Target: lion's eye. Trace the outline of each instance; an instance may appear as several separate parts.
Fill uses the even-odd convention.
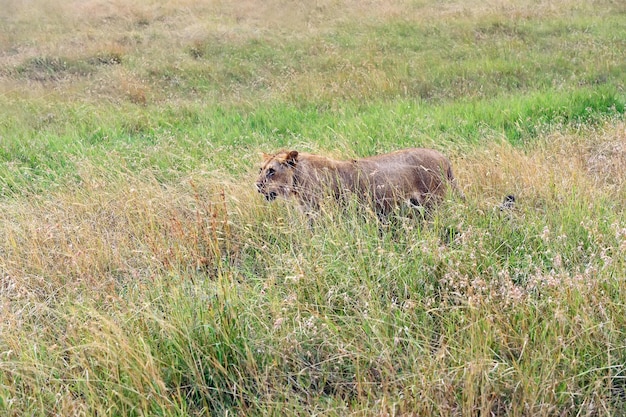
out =
[[[275,169],[273,168],[268,168],[267,171],[267,177],[270,177],[275,174]]]

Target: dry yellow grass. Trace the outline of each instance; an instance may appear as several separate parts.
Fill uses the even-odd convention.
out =
[[[193,61],[187,50],[195,45],[217,41],[235,45],[262,39],[274,39],[281,44],[339,30],[351,22],[380,23],[388,21],[403,21],[418,25],[436,22],[461,23],[471,21],[496,21],[504,17],[513,21],[589,13],[602,16],[602,2],[591,3],[579,0],[543,1],[519,1],[503,0],[437,3],[396,0],[391,2],[375,0],[365,2],[324,0],[312,2],[275,0],[262,2],[255,0],[228,2],[219,1],[197,2],[182,0],[133,3],[126,1],[74,1],[42,0],[31,2],[7,0],[0,11],[0,87],[3,94],[31,95],[52,94],[48,89],[41,90],[38,82],[28,82],[28,88],[24,89],[24,82],[15,83],[11,74],[17,67],[32,65],[32,60],[50,57],[65,60],[87,61],[116,59],[127,61],[126,71],[99,71],[88,80],[66,74],[57,75],[54,80],[61,85],[51,90],[68,89],[72,94],[93,96],[94,91],[121,90],[119,94],[141,104],[150,101],[151,89],[158,89],[146,82],[146,72],[165,67],[181,70],[193,67]],[[395,91],[397,81],[370,63],[352,71],[332,71],[352,79],[350,83],[337,79],[329,94],[340,93],[346,95],[351,83],[356,85],[357,91],[370,83],[381,84],[370,88]],[[311,86],[314,98],[320,88],[314,84],[330,81],[298,72],[292,82]],[[277,90],[281,89],[280,80],[271,86]]]
[[[515,147],[504,141],[497,143],[490,142],[488,146],[476,149],[471,156],[465,155],[459,157],[459,178],[468,185],[467,192],[471,195],[486,197],[486,202],[493,203],[507,193],[512,193],[531,206],[544,203],[558,206],[560,202],[571,197],[572,190],[584,190],[585,197],[592,200],[600,196],[618,201],[623,197],[624,189],[626,150],[626,129],[623,123],[617,123],[597,132],[577,134],[554,133],[529,148]]]

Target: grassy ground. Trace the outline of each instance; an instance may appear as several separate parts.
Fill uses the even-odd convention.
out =
[[[7,1],[0,10],[0,413],[4,415],[408,415],[624,415],[626,411],[626,320],[624,316],[626,264],[625,5],[610,1],[435,1],[195,2]],[[448,200],[422,224],[406,218],[381,231],[374,218],[327,208],[312,229],[291,202],[265,203],[252,187],[260,152],[286,147],[344,157],[364,156],[408,146],[432,146],[450,155],[467,201]],[[505,213],[494,208],[508,192],[518,197],[517,209]]]

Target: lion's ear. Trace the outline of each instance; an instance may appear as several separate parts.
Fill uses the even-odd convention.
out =
[[[266,152],[261,152],[261,155],[264,160],[268,160],[272,158],[273,155],[265,153]]]
[[[289,165],[291,166],[295,166],[297,161],[298,155],[298,151],[293,150],[293,151],[288,152],[287,156],[285,158],[285,162]]]

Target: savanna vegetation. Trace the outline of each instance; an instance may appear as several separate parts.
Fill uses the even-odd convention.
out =
[[[129,1],[0,0],[0,414],[8,416],[95,415],[127,416],[246,415],[446,415],[583,416],[626,415],[626,90],[626,3],[612,0],[410,0]],[[363,210],[325,205],[312,226],[290,200],[267,204],[253,187],[261,152],[289,148],[347,158],[365,156],[410,146],[433,147],[450,156],[466,201],[451,197],[423,220],[401,216],[384,226]],[[514,210],[496,209],[507,193],[518,197]]]

